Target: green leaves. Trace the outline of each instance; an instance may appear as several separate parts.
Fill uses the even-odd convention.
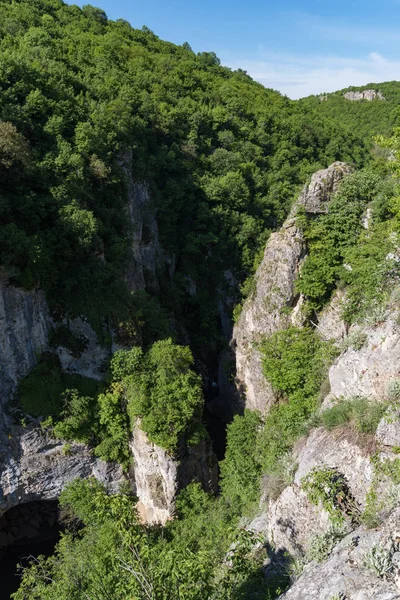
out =
[[[329,299],[343,273],[342,267],[348,249],[354,247],[362,231],[362,216],[368,204],[373,199],[378,187],[380,180],[379,176],[372,171],[364,170],[348,176],[343,180],[338,191],[329,206],[329,213],[309,222],[305,229],[305,236],[308,243],[308,255],[301,269],[296,285],[298,291],[305,295],[310,309],[319,311]]]
[[[130,351],[118,351],[112,361],[111,369],[114,377],[122,376],[122,382],[125,389],[128,403],[128,412],[134,424],[137,417],[141,417],[141,427],[149,436],[150,440],[171,452],[176,451],[179,444],[185,436],[190,440],[190,433],[200,416],[203,402],[201,379],[192,369],[194,362],[190,349],[173,343],[171,339],[155,342],[144,356],[140,348],[134,348]]]
[[[262,424],[260,414],[246,409],[243,416],[236,415],[227,430],[227,446],[225,458],[220,464],[221,474],[221,489],[224,499],[230,506],[232,511],[238,514],[242,514],[244,509],[250,508],[258,500],[260,492],[261,458],[257,445],[257,440]]]

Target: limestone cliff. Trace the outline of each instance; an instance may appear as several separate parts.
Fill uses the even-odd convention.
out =
[[[263,414],[272,405],[275,399],[272,389],[262,372],[261,357],[257,345],[264,337],[288,326],[291,322],[287,309],[299,306],[299,299],[296,295],[294,284],[305,253],[305,245],[301,231],[296,223],[296,213],[299,206],[303,206],[308,214],[317,214],[326,212],[331,195],[335,192],[340,181],[350,171],[350,167],[343,163],[334,163],[327,169],[319,171],[313,175],[309,184],[305,186],[290,215],[279,232],[272,234],[266,245],[263,259],[255,275],[255,291],[245,302],[240,318],[234,329],[232,345],[236,356],[236,377],[237,387],[247,408],[260,410]]]
[[[95,476],[109,487],[116,490],[123,479],[122,469],[116,465],[110,465],[94,457],[87,447],[81,444],[71,444],[67,453],[63,442],[52,439],[40,429],[39,425],[31,424],[24,428],[15,423],[8,411],[8,404],[20,379],[27,375],[32,368],[37,364],[40,354],[49,349],[49,335],[54,324],[51,318],[44,295],[40,290],[26,291],[8,284],[4,276],[0,281],[0,493],[0,514],[12,507],[28,501],[56,499],[67,482],[77,477]],[[100,357],[104,358],[104,351],[95,340],[95,334],[88,324],[77,319],[76,327],[80,329],[84,328],[90,339],[84,354],[74,366],[66,362],[68,350],[60,346],[58,350],[62,358],[61,363],[69,371],[89,376],[98,376],[98,364],[95,359]]]
[[[0,281],[0,515],[14,506],[31,501],[56,499],[66,484],[76,478],[94,476],[115,491],[125,478],[119,465],[108,464],[94,457],[90,449],[82,444],[65,444],[61,441],[52,439],[40,429],[39,422],[30,421],[26,429],[16,424],[9,413],[8,406],[19,381],[35,367],[41,354],[49,350],[57,354],[63,371],[101,380],[113,349],[100,345],[96,334],[84,316],[57,322],[52,318],[43,292],[39,290],[27,291],[11,286],[4,276]],[[145,434],[136,426],[132,439],[131,446],[135,461],[134,476],[131,480],[132,489],[136,492],[135,478],[143,517],[149,522],[163,522],[172,515],[175,493],[193,479],[202,482],[206,489],[215,489],[217,479],[216,466],[210,446],[205,442],[194,448],[183,449],[178,458],[169,457],[165,451],[150,444]],[[175,262],[166,256],[159,243],[156,212],[151,200],[147,184],[134,181],[132,175],[132,156],[129,152],[121,158],[120,164],[125,176],[128,200],[128,215],[131,225],[131,243],[129,265],[126,278],[129,289],[134,292],[139,290],[158,291],[160,276],[172,276]],[[84,342],[84,347],[80,353],[75,353],[57,337],[57,346],[50,343],[51,334],[61,327],[67,327],[72,334]]]
[[[368,100],[366,101],[379,100],[385,100],[385,99],[381,92],[371,89],[360,91],[352,91],[344,93],[344,97],[348,100],[353,101]]]
[[[272,496],[269,479],[264,482],[260,513],[248,527],[262,534],[274,545],[274,554],[279,556],[286,551],[299,558],[304,570],[281,598],[286,600],[332,600],[383,599],[400,597],[400,533],[399,484],[376,466],[383,461],[396,462],[400,438],[400,412],[396,406],[389,409],[380,422],[375,434],[360,435],[349,425],[328,431],[323,427],[315,427],[295,446],[293,462],[296,466],[292,482],[283,489],[276,499]],[[321,410],[339,401],[341,397],[367,396],[374,403],[390,398],[391,383],[400,379],[399,365],[400,327],[398,316],[398,291],[394,290],[383,320],[351,327],[344,340],[343,350],[329,370],[330,391]],[[304,479],[314,468],[331,467],[344,476],[355,509],[359,514],[374,502],[373,506],[379,516],[380,525],[372,529],[347,521],[347,535],[340,541],[333,542],[331,550],[317,562],[308,556],[317,536],[328,536],[332,522],[320,503],[317,507],[311,503],[301,486]],[[340,331],[342,325],[337,313],[338,296],[334,296],[330,306],[325,309],[324,314],[330,325],[329,331],[333,334],[335,321]],[[367,561],[372,552],[379,552],[387,562],[387,573],[380,573]],[[355,333],[365,343],[352,345]]]
[[[124,153],[120,158],[120,164],[126,184],[128,205],[128,216],[131,227],[131,244],[129,256],[129,264],[126,274],[126,281],[129,289],[134,292],[144,290],[155,292],[159,291],[160,277],[166,273],[172,278],[175,267],[174,258],[166,254],[160,245],[156,215],[156,209],[152,201],[147,183],[135,181],[132,172],[132,150]]]
[[[209,442],[204,440],[194,447],[182,444],[177,455],[173,456],[163,449],[150,442],[146,433],[140,429],[140,422],[136,422],[131,443],[131,449],[134,460],[134,469],[139,513],[143,521],[147,523],[164,523],[173,516],[175,508],[174,502],[177,492],[194,480],[201,483],[206,491],[211,491],[217,488],[217,466]]]

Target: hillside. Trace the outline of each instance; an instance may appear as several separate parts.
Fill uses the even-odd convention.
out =
[[[61,0],[0,0],[0,567],[12,575],[5,581],[4,598],[52,600],[236,600],[285,598],[318,600],[395,599],[399,544],[399,312],[400,159],[398,133],[391,137],[400,101],[400,83],[370,84],[386,99],[348,100],[343,94],[356,88],[294,102],[252,80],[244,71],[225,68],[213,52],[194,53],[187,42],[180,47],[159,39],[149,28],[136,29],[124,20],[111,21],[99,7],[66,5]],[[14,577],[18,562],[30,553],[36,558],[22,563],[21,580]],[[48,543],[45,555],[37,559],[41,543]]]
[[[256,83],[241,71],[233,72],[220,66],[218,58],[211,53],[194,54],[188,45],[179,47],[161,40],[149,30],[136,30],[123,20],[109,21],[103,11],[88,6],[82,10],[55,0],[11,2],[0,1],[1,70],[0,75],[0,118],[2,122],[2,187],[0,261],[16,283],[28,289],[40,282],[53,309],[62,314],[88,314],[94,325],[103,315],[120,321],[123,314],[129,321],[135,309],[130,306],[122,285],[129,252],[129,229],[125,213],[127,202],[127,187],[122,171],[127,166],[134,181],[147,183],[157,220],[161,245],[174,267],[173,282],[165,273],[166,266],[158,267],[165,309],[175,312],[198,338],[213,336],[213,295],[224,271],[230,269],[241,282],[253,269],[253,260],[269,232],[284,220],[297,187],[316,169],[341,158],[360,165],[366,156],[362,141],[316,115],[312,118],[296,104]],[[202,301],[187,296],[188,279],[202,288]],[[146,282],[147,291],[154,289],[154,282]]]
[[[302,108],[316,110],[319,115],[326,117],[346,128],[353,134],[355,132],[371,146],[373,137],[379,134],[388,136],[398,121],[400,113],[400,83],[395,81],[376,84],[372,83],[358,87],[351,87],[332,93],[308,97],[300,100],[299,103]],[[349,92],[359,92],[364,90],[373,90],[381,93],[384,99],[380,99],[353,101],[346,99],[345,94]]]

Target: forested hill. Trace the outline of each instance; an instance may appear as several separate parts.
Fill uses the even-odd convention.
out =
[[[38,284],[45,290],[50,306],[61,314],[88,314],[94,324],[100,316],[133,318],[132,299],[127,296],[122,283],[130,237],[126,212],[127,191],[120,165],[125,152],[133,151],[133,180],[148,182],[155,205],[162,246],[176,263],[175,281],[165,281],[162,300],[167,311],[172,311],[200,336],[202,331],[210,344],[215,316],[215,290],[225,269],[229,268],[241,282],[252,272],[255,257],[271,230],[283,221],[295,192],[312,172],[338,159],[361,165],[367,156],[364,142],[331,120],[254,82],[245,72],[223,68],[214,53],[194,53],[188,44],[179,46],[160,40],[149,28],[136,29],[124,20],[111,21],[100,8],[69,6],[59,0],[0,0],[0,263],[14,282],[28,289]],[[189,300],[186,290],[188,276],[202,292]]]
[[[370,83],[364,86],[346,88],[333,93],[310,96],[299,101],[301,107],[316,110],[318,114],[333,120],[342,126],[348,128],[350,132],[356,132],[365,139],[367,144],[371,145],[373,136],[378,134],[389,135],[397,122],[400,115],[400,82],[396,81],[381,83]],[[360,92],[365,90],[373,90],[381,93],[384,99],[350,101],[343,95],[349,92]]]

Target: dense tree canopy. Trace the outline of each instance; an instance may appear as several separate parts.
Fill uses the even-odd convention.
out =
[[[229,268],[241,282],[252,271],[255,254],[268,235],[284,219],[296,189],[313,170],[339,158],[359,163],[366,157],[362,142],[335,124],[251,80],[245,72],[225,69],[213,53],[194,54],[187,43],[180,47],[161,40],[147,28],[136,30],[123,20],[110,21],[102,10],[87,5],[82,9],[64,4],[61,0],[1,0],[0,5],[0,248],[0,262],[16,282],[29,288],[38,282],[46,291],[52,307],[60,313],[87,314],[97,326],[104,315],[116,319],[131,318],[133,309],[123,282],[130,233],[126,211],[126,189],[120,163],[128,150],[133,152],[133,177],[148,182],[156,208],[162,244],[177,265],[174,281],[165,277],[162,303],[191,329],[195,345],[211,347],[216,341],[215,289],[221,285],[222,273]],[[189,297],[186,292],[188,276],[197,283],[198,295]]]

